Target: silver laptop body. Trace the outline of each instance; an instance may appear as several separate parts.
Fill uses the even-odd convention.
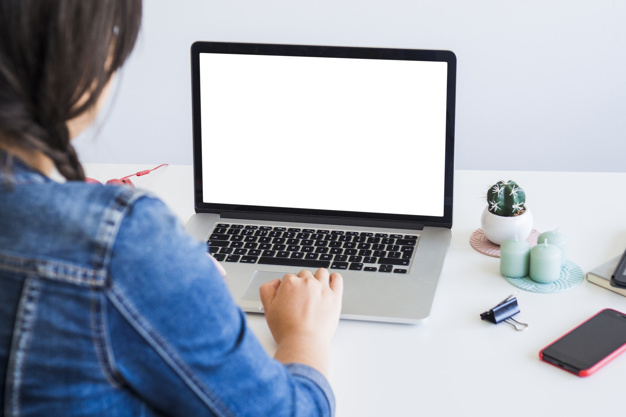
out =
[[[263,313],[258,291],[261,284],[289,272],[326,267],[344,276],[343,319],[407,323],[419,323],[429,316],[451,235],[456,74],[456,56],[450,51],[208,42],[197,42],[192,45],[192,79],[195,213],[185,226],[190,234],[208,243],[211,251],[224,265],[231,294],[244,311]]]

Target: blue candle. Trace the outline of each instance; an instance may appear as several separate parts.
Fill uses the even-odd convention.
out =
[[[557,246],[549,244],[547,240],[544,240],[544,242],[533,247],[530,253],[530,278],[534,281],[545,284],[553,282],[559,279],[561,270],[561,251]]]
[[[557,228],[557,230],[545,232],[539,235],[538,240],[538,244],[544,243],[546,240],[550,242],[548,244],[557,246],[561,251],[561,268],[565,265],[567,261],[567,240],[564,234],[560,233]]]
[[[527,276],[529,271],[530,249],[530,244],[524,240],[513,239],[515,240],[507,240],[503,242],[500,247],[500,270],[502,275],[517,278]]]

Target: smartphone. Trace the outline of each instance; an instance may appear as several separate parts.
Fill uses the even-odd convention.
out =
[[[615,270],[612,275],[610,282],[611,286],[624,289],[626,288],[626,250],[618,262]]]
[[[543,361],[547,362],[581,377],[589,376],[616,357],[626,349],[626,314],[610,309],[606,309],[601,311],[551,344],[540,351],[540,357]]]

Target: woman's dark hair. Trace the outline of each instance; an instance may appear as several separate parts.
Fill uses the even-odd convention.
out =
[[[67,122],[93,107],[113,74],[122,65],[132,50],[138,35],[142,10],[141,0],[0,0],[0,136],[11,145],[27,150],[36,150],[42,152],[53,160],[58,171],[68,180],[84,180],[84,173],[70,140]],[[89,98],[81,100],[86,93]]]

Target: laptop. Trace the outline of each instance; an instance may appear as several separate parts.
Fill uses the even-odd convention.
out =
[[[190,234],[208,243],[210,253],[226,267],[228,287],[239,306],[246,312],[263,313],[258,290],[263,283],[303,269],[314,271],[321,266],[344,277],[343,319],[404,323],[418,323],[428,319],[452,232],[456,59],[451,51],[247,43],[197,42],[191,46],[195,213],[185,226]]]

